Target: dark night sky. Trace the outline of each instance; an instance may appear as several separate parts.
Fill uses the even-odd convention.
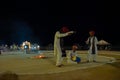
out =
[[[104,6],[106,6],[104,2],[88,1],[72,2],[68,1],[70,2],[59,2],[59,1],[52,3],[54,2],[42,1],[42,2],[35,0],[16,0],[16,2],[8,2],[7,5],[4,1],[3,4],[3,5],[0,9],[1,10],[0,13],[0,41],[8,44],[12,44],[14,42],[19,44],[23,41],[27,40],[32,42],[35,43],[39,43],[39,44],[44,46],[50,44],[48,43],[53,43],[54,37],[55,32],[60,29],[63,25],[67,26],[71,29],[69,30],[74,30],[78,32],[72,36],[66,37],[65,41],[67,45],[70,45],[74,43],[83,44],[89,35],[88,36],[88,32],[90,29],[94,29],[96,31],[96,35],[98,38],[98,40],[103,39],[115,45],[119,44],[120,46],[120,39],[116,36],[119,36],[119,15],[115,14],[116,11],[113,9],[106,7]],[[8,6],[8,8],[5,8],[5,6]]]

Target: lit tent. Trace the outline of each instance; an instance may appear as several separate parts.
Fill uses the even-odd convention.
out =
[[[103,40],[98,41],[98,49],[102,49],[102,50],[106,49],[104,50],[110,50],[111,48],[111,44],[108,42],[102,39]]]
[[[110,45],[110,43],[108,43],[108,42],[104,40],[100,40],[99,42],[98,40],[98,45]]]

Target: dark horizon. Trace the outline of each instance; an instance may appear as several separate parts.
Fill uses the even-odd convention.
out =
[[[50,26],[51,27],[47,26],[43,26],[41,29],[41,26],[33,27],[29,26],[25,27],[27,26],[25,24],[20,26],[21,22],[20,24],[16,23],[21,27],[14,26],[16,27],[10,26],[12,27],[3,27],[6,28],[2,30],[0,36],[1,34],[0,40],[5,41],[5,43],[11,44],[14,43],[20,44],[24,41],[29,41],[33,43],[37,43],[43,46],[45,46],[51,43],[53,44],[54,39],[54,35],[56,31],[60,29],[63,26],[52,26],[54,27]],[[89,30],[94,29],[96,33],[96,35],[98,39],[99,40],[103,39],[114,45],[119,45],[120,43],[119,44],[119,39],[116,39],[116,33],[111,34],[111,30],[107,30],[107,33],[104,27],[104,29],[104,30],[100,28],[103,28],[103,27],[98,28],[99,25],[94,25],[94,28],[93,26],[85,25],[86,24],[80,25],[78,24],[77,26],[71,25],[66,25],[68,26],[70,30],[72,30],[76,31],[76,34],[74,34],[65,38],[65,42],[67,45],[71,45],[75,43],[81,44],[81,45],[85,44],[85,40],[89,37],[89,33],[88,35]]]

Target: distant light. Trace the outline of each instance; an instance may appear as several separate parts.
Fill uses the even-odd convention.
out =
[[[25,45],[24,48],[27,49],[28,49],[28,45]]]
[[[23,43],[23,47],[25,44],[26,43]]]
[[[40,48],[39,44],[37,47],[38,48]]]
[[[36,47],[33,48],[36,49]]]

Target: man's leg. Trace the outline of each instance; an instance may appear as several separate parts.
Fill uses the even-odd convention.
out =
[[[93,54],[93,62],[97,62],[96,61],[97,54]]]
[[[57,53],[56,65],[57,67],[61,67],[62,66],[61,62],[62,64],[62,54],[60,50],[58,50]]]
[[[91,55],[90,51],[88,51],[87,60],[87,62],[90,62]]]

